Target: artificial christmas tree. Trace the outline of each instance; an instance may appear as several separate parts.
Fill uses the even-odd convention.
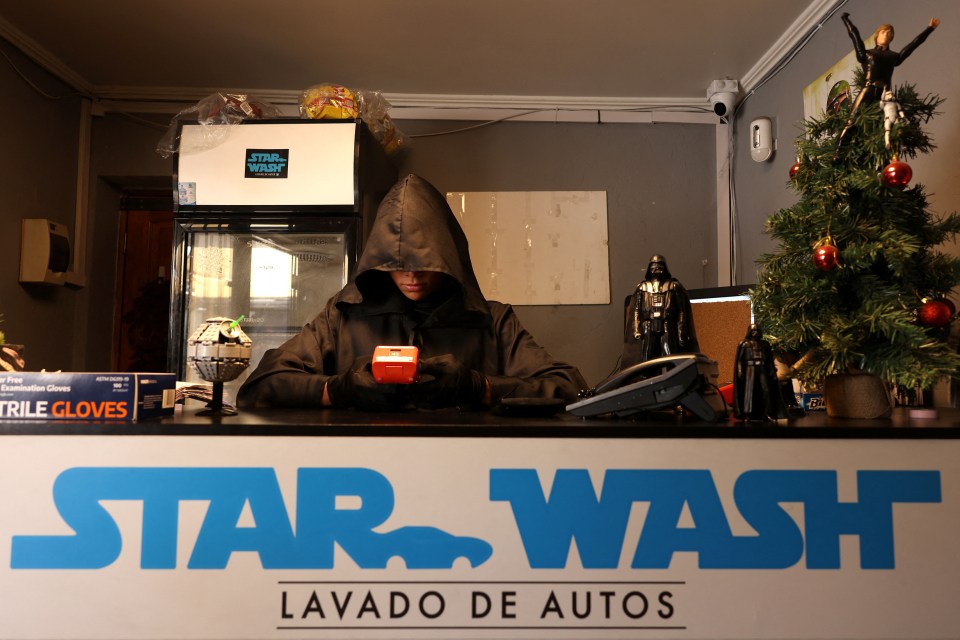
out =
[[[756,318],[776,355],[793,368],[791,375],[807,385],[819,387],[833,374],[870,374],[885,387],[930,388],[939,378],[960,376],[960,357],[947,341],[954,312],[946,297],[960,282],[960,258],[943,254],[938,245],[960,233],[960,216],[955,212],[938,218],[928,208],[925,190],[913,177],[907,161],[935,147],[922,127],[936,114],[942,100],[936,96],[920,97],[912,85],[901,85],[894,93],[899,110],[895,121],[886,123],[880,101],[864,101],[851,119],[848,100],[836,102],[823,116],[803,121],[804,134],[797,139],[798,162],[787,184],[799,194],[799,202],[767,219],[767,232],[780,243],[777,252],[760,257],[757,283],[751,293]],[[831,405],[831,389],[838,387],[834,378],[825,390],[828,414],[852,417],[879,417],[889,413],[889,406],[861,411],[850,407],[851,388],[844,387],[841,406]],[[863,88],[864,75],[859,73],[854,84]],[[876,395],[875,384],[868,394]]]

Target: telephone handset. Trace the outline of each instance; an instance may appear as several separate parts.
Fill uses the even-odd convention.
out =
[[[615,373],[597,385],[593,391],[593,395],[616,389],[632,382],[666,374],[679,365],[689,366],[694,360],[690,353],[677,356],[668,356],[635,364]]]
[[[665,407],[681,405],[691,411],[703,420],[718,421],[726,414],[725,405],[716,388],[718,369],[716,362],[699,353],[668,356],[647,361],[631,366],[616,373],[593,388],[581,393],[582,399],[567,406],[567,411],[581,417],[609,414],[624,416]]]

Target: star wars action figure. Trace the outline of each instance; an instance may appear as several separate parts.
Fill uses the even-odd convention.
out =
[[[842,18],[853,44],[858,62],[862,65],[865,85],[858,95],[850,111],[846,125],[838,138],[837,149],[838,154],[844,138],[853,123],[860,106],[865,100],[878,101],[886,90],[892,90],[892,75],[895,67],[900,65],[940,24],[940,20],[936,18],[931,19],[927,28],[898,53],[890,49],[890,44],[894,37],[894,27],[889,24],[883,24],[878,27],[875,36],[876,47],[867,50],[857,28],[849,18],[849,13],[843,13]]]
[[[621,369],[656,358],[674,354],[699,352],[699,348],[688,294],[680,282],[671,276],[664,257],[660,255],[653,255],[650,260],[644,279],[638,284],[633,294],[627,299],[625,307],[624,344],[621,360]]]
[[[783,398],[780,385],[777,379],[775,363],[769,343],[763,339],[759,325],[751,324],[744,339],[738,346],[735,360],[733,406],[735,417],[742,420],[775,420],[788,418],[788,409]]]
[[[899,103],[897,102],[893,91],[887,90],[883,95],[880,103],[884,114],[884,130],[885,148],[890,149],[891,147],[890,134],[892,126],[900,119],[905,117],[904,113],[900,108]]]

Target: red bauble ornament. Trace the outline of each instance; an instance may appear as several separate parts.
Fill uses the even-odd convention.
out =
[[[823,271],[827,271],[832,269],[838,265],[840,253],[839,249],[835,246],[828,243],[824,243],[814,249],[813,261],[818,268]]]
[[[906,186],[910,181],[912,177],[912,168],[907,164],[895,159],[884,168],[881,174],[883,182],[889,187],[902,188]]]
[[[792,165],[789,171],[789,175],[790,179],[794,179],[796,176],[801,166],[799,162],[797,162]]]
[[[921,325],[931,327],[942,327],[948,325],[952,319],[953,313],[949,304],[946,301],[925,299],[922,304],[918,312],[918,319]]]

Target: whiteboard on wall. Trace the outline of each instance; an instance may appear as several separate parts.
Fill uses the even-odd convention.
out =
[[[516,305],[610,304],[606,191],[524,191],[520,192],[449,192],[446,197],[469,241],[471,260],[484,297]]]

